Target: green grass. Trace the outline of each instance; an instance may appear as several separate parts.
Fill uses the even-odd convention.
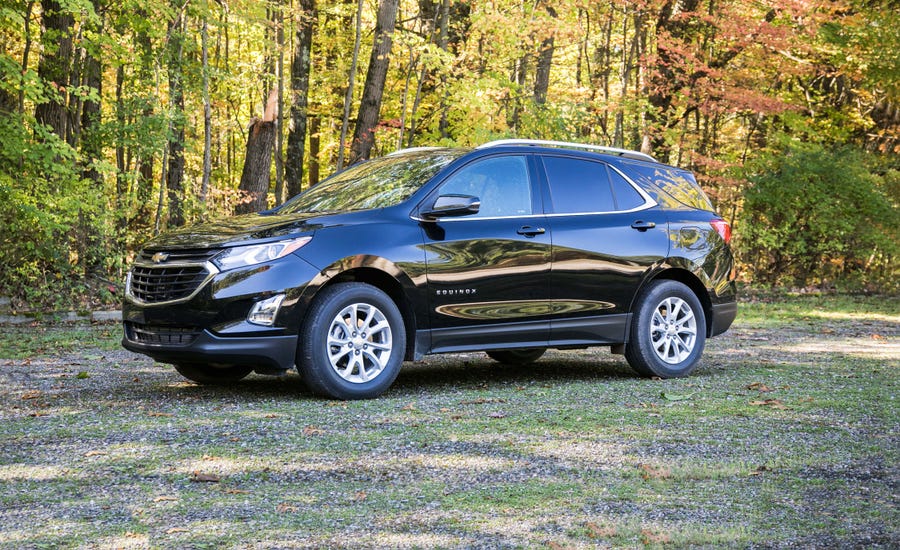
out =
[[[0,329],[0,547],[422,547],[723,547],[770,546],[891,548],[900,544],[897,486],[900,476],[900,419],[896,405],[900,318],[895,299],[829,296],[785,296],[744,303],[734,330],[709,342],[703,366],[691,378],[662,381],[636,378],[621,358],[602,350],[552,352],[533,366],[511,367],[494,364],[480,354],[435,357],[404,369],[393,388],[379,400],[346,403],[322,401],[306,393],[297,375],[278,379],[254,376],[231,388],[206,388],[184,383],[171,368],[117,350],[118,327],[56,326]],[[218,475],[218,482],[194,482],[197,473]]]

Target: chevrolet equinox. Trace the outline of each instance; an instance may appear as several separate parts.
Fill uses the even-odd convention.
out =
[[[727,331],[737,313],[729,224],[720,217],[689,171],[665,165],[642,153],[600,146],[529,140],[500,140],[471,149],[410,148],[342,170],[272,210],[184,228],[154,238],[141,249],[127,277],[123,315],[125,348],[173,365],[184,377],[201,384],[233,382],[253,372],[278,376],[295,367],[315,394],[338,399],[374,398],[390,388],[404,360],[417,360],[426,354],[481,351],[501,363],[522,364],[537,360],[549,348],[566,349],[605,346],[624,356],[637,374],[667,378],[686,376],[698,365],[706,339]]]

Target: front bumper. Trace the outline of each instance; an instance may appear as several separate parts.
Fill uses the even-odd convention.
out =
[[[160,362],[170,363],[248,366],[258,371],[279,372],[294,367],[299,328],[308,300],[303,294],[310,280],[318,274],[318,270],[295,254],[261,265],[212,274],[189,298],[150,305],[127,297],[123,305],[124,347],[131,351],[144,354]],[[246,320],[255,303],[279,294],[285,296],[272,327],[253,324]]]
[[[182,335],[175,337],[168,335],[164,337],[169,342],[157,344],[135,341],[135,326],[126,322],[122,345],[128,350],[146,355],[157,361],[165,363],[197,363],[219,365],[243,365],[262,370],[282,370],[290,368],[294,365],[298,337],[294,335],[242,337],[222,337],[214,335],[207,330],[203,330],[189,337]],[[172,343],[173,338],[188,343]]]

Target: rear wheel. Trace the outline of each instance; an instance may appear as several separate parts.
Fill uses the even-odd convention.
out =
[[[625,357],[632,368],[642,375],[669,378],[687,376],[698,364],[705,345],[706,329],[706,320],[700,301],[690,288],[680,282],[669,280],[658,280],[649,284],[638,299],[631,326],[630,340],[625,347]]]
[[[302,326],[297,366],[309,388],[317,394],[338,399],[365,399],[377,397],[391,385],[397,376],[405,354],[406,336],[402,315],[393,300],[380,289],[364,283],[340,283],[325,289],[316,297]]]
[[[223,385],[239,381],[249,375],[252,371],[251,367],[236,366],[224,367],[215,367],[201,364],[185,363],[173,365],[176,371],[186,378],[196,383],[203,385]]]
[[[501,363],[513,365],[522,365],[531,363],[537,360],[544,354],[546,350],[541,348],[534,349],[525,349],[495,350],[487,351],[486,354],[492,359]]]

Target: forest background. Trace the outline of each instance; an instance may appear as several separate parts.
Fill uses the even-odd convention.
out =
[[[316,0],[0,0],[0,296],[10,296],[18,309],[98,306],[119,301],[125,269],[142,242],[166,228],[276,205],[349,163],[414,145],[470,146],[503,137],[538,138],[602,144],[641,150],[664,162],[691,169],[734,229],[740,279],[757,284],[895,293],[900,287],[900,2],[867,0],[343,0],[327,2]]]

